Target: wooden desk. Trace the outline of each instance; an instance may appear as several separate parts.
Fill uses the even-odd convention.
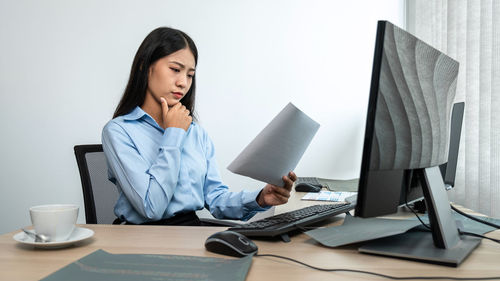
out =
[[[218,227],[147,226],[118,225],[80,225],[95,231],[95,235],[87,241],[83,241],[69,248],[54,250],[37,249],[16,242],[12,237],[17,231],[5,234],[0,236],[0,280],[16,281],[39,280],[68,264],[98,249],[102,249],[111,253],[141,253],[225,257],[204,250],[205,239],[210,235],[226,228]],[[481,244],[459,268],[453,268],[358,253],[355,246],[351,246],[334,249],[321,246],[304,234],[292,236],[292,243],[284,243],[280,241],[265,241],[255,240],[261,254],[276,254],[296,259],[319,267],[357,269],[398,276],[446,276],[465,277],[500,276],[500,245],[484,239]],[[265,257],[255,257],[248,275],[247,280],[353,280],[384,280],[374,276],[352,273],[319,272],[284,260]],[[496,238],[500,238],[500,230],[487,235]],[[341,223],[341,218],[334,223]]]

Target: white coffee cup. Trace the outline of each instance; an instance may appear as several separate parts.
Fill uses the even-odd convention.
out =
[[[51,242],[67,241],[74,230],[78,214],[79,208],[77,205],[69,204],[52,204],[50,205],[42,205],[31,207],[29,210],[32,223],[37,234],[42,234],[48,236]]]

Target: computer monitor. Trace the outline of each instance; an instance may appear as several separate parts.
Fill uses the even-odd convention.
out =
[[[455,95],[459,63],[411,34],[387,21],[379,21],[377,31],[362,161],[355,216],[364,217],[374,217],[395,213],[400,203],[400,195],[414,180],[421,186],[428,210],[431,231],[410,231],[402,234],[376,240],[359,248],[363,252],[456,266],[461,263],[481,240],[474,238],[460,236],[456,223],[452,215],[439,165],[447,162],[450,118],[450,114]]]

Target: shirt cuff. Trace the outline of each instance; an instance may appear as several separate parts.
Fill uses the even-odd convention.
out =
[[[181,146],[186,134],[186,131],[181,128],[173,127],[169,127],[167,128],[166,128],[164,133],[161,145],[163,147],[181,147]]]
[[[273,206],[268,206],[262,207],[258,204],[256,200],[258,195],[261,191],[262,189],[258,190],[245,192],[243,198],[243,205],[244,209],[248,212],[265,211],[271,208]]]

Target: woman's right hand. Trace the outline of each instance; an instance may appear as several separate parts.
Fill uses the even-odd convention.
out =
[[[186,107],[179,102],[170,109],[168,107],[167,101],[161,96],[162,119],[162,123],[161,125],[163,129],[170,127],[183,128],[186,132],[192,122],[192,118],[189,114],[191,113],[186,108]]]

